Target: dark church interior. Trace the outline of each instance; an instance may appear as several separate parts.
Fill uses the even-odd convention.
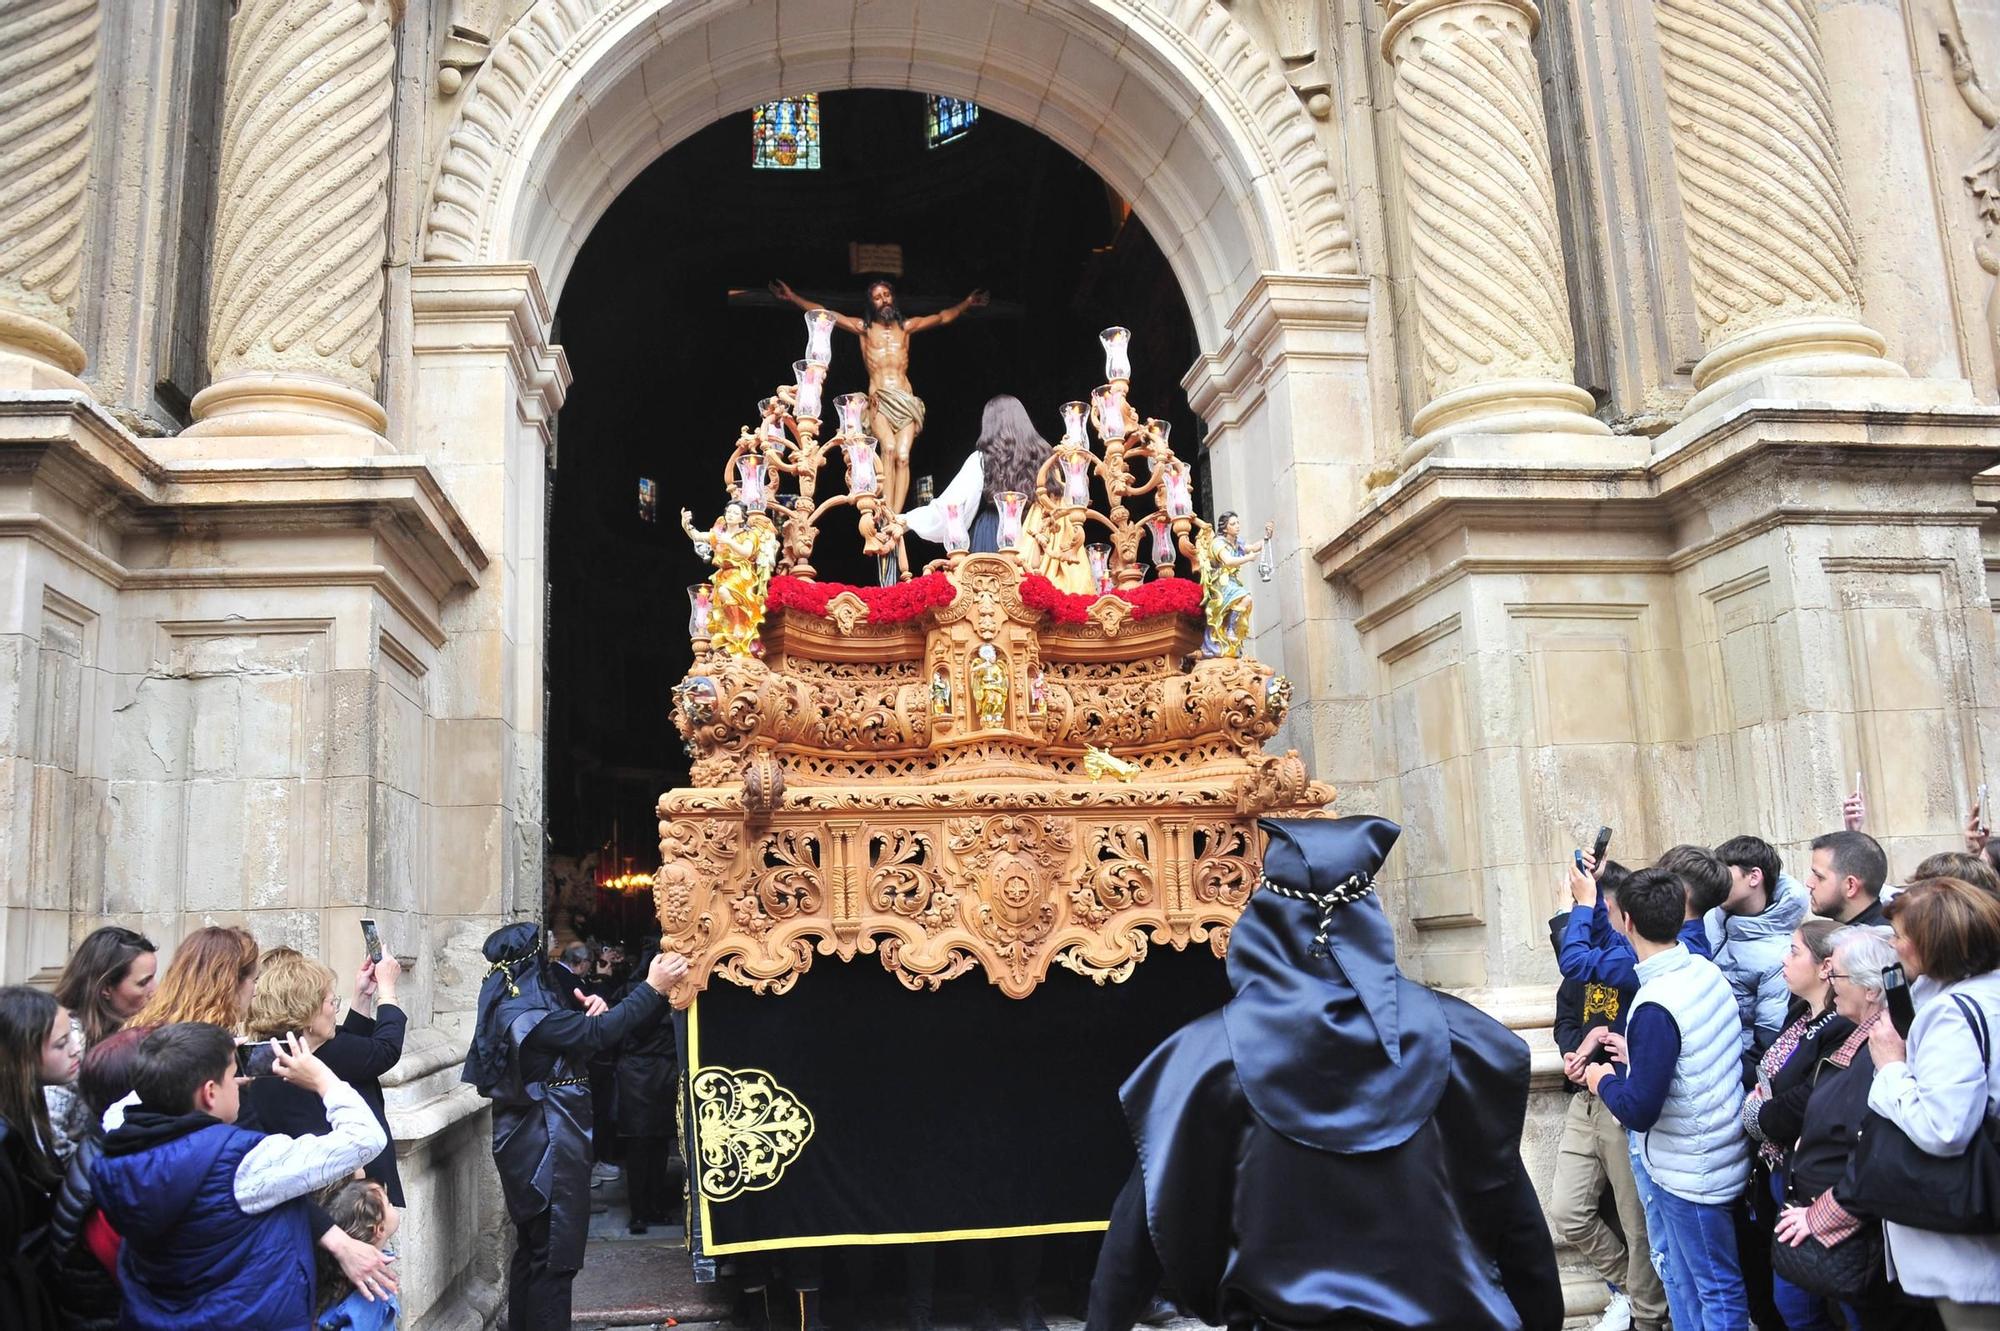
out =
[[[779,278],[808,298],[858,315],[871,277],[890,276],[905,316],[933,312],[982,287],[992,303],[912,341],[911,383],[928,408],[911,471],[942,489],[974,446],[986,398],[1008,392],[1022,399],[1046,439],[1060,436],[1059,403],[1088,396],[1103,376],[1098,330],[1117,323],[1133,329],[1134,405],[1173,424],[1174,445],[1203,481],[1198,428],[1178,381],[1197,355],[1191,321],[1178,285],[1154,238],[1088,167],[1035,131],[985,110],[962,135],[933,148],[928,141],[924,94],[859,90],[822,95],[819,169],[754,169],[752,112],[725,117],[664,155],[626,189],[595,227],[565,285],[556,322],[575,380],[561,415],[549,510],[548,853],[572,858],[599,852],[598,877],[656,866],[654,800],[686,778],[686,758],[668,715],[669,691],[690,666],[687,589],[708,574],[678,524],[684,506],[705,529],[725,502],[720,469],[738,433],[803,352],[802,316],[766,291]],[[824,525],[814,561],[823,582],[871,581],[850,516],[837,510]],[[650,921],[650,892],[600,893],[596,917],[572,922],[582,932],[637,941]],[[826,397],[867,388],[855,338],[837,331]],[[854,246],[900,246],[900,273],[857,267],[883,263],[882,250],[856,256]],[[654,521],[640,515],[641,478],[658,487]],[[918,565],[943,551],[913,539],[910,556]]]

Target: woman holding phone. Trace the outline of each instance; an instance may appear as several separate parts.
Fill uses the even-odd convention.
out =
[[[1909,983],[1916,1013],[1906,1041],[1887,1021],[1870,1032],[1869,1047],[1877,1068],[1867,1107],[1895,1124],[1919,1150],[1939,1157],[1961,1156],[2000,1098],[2000,899],[1956,878],[1915,881],[1886,906],[1885,914],[1895,932],[1894,948]],[[2000,1326],[2000,1234],[1946,1234],[1886,1221],[1885,1244],[1888,1267],[1907,1292],[1933,1300],[1948,1329]]]
[[[408,1020],[395,999],[401,964],[386,952],[380,963],[365,959],[355,977],[356,1007],[336,1026],[341,1006],[333,970],[291,948],[275,948],[264,953],[247,1025],[253,1040],[273,1040],[294,1032],[336,1076],[356,1089],[388,1134],[380,1077],[400,1060]],[[244,1116],[254,1116],[259,1130],[297,1136],[329,1131],[324,1104],[320,1097],[275,1077],[254,1077],[244,1089]],[[392,1134],[383,1151],[363,1168],[368,1178],[382,1185],[394,1205],[404,1205]]]

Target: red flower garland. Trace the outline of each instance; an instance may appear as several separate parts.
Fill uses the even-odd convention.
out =
[[[956,587],[943,572],[929,574],[889,587],[868,587],[810,581],[787,575],[774,577],[768,586],[767,609],[789,609],[824,618],[831,601],[843,593],[854,593],[868,609],[868,621],[872,624],[892,624],[916,618],[930,609],[949,605],[956,596]]]
[[[843,593],[854,593],[868,609],[868,623],[893,624],[917,618],[928,610],[951,604],[958,591],[945,572],[935,572],[889,587],[865,587],[805,580],[787,575],[774,577],[769,584],[766,608],[792,610],[825,619],[831,601]],[[1200,584],[1187,579],[1170,577],[1109,593],[1130,604],[1134,621],[1170,614],[1197,615],[1201,610]],[[1093,595],[1063,593],[1041,574],[1027,574],[1021,581],[1021,599],[1026,607],[1049,614],[1058,624],[1088,623],[1090,606],[1099,598]]]
[[[1170,577],[1109,593],[1127,602],[1132,608],[1132,618],[1138,620],[1169,614],[1198,614],[1201,606],[1200,584],[1186,579]],[[1045,577],[1030,573],[1021,580],[1021,597],[1024,605],[1049,614],[1059,624],[1081,624],[1087,622],[1089,607],[1099,599],[1096,595],[1066,593],[1059,590]]]

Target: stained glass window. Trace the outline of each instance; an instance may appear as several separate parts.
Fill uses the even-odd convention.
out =
[[[814,170],[820,168],[820,108],[817,94],[804,94],[761,104],[753,109],[753,168]]]
[[[935,148],[963,136],[977,121],[980,109],[974,102],[936,95],[927,95],[927,139],[929,147]]]

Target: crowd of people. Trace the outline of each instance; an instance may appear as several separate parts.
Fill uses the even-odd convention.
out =
[[[0,987],[0,1326],[15,1329],[277,1327],[364,1331],[393,1326],[398,1315],[392,1245],[403,1198],[379,1080],[401,1057],[406,1017],[396,998],[401,966],[392,954],[359,967],[347,1014],[333,970],[291,948],[262,949],[244,929],[207,926],[184,937],[163,970],[153,941],[130,929],[110,925],[90,933],[73,952],[52,994],[26,986]]]
[[[1596,1331],[1826,1331],[2000,1330],[2000,1220],[1993,1200],[1951,1182],[1994,1177],[2000,1078],[1991,1032],[2000,1026],[2000,842],[1991,843],[1978,808],[1965,825],[1966,848],[1933,854],[1896,886],[1858,794],[1846,801],[1842,827],[1813,839],[1804,880],[1787,873],[1777,850],[1757,836],[1740,835],[1711,848],[1682,844],[1640,870],[1578,850],[1550,931],[1561,975],[1555,1032],[1570,1093],[1548,1214],[1557,1239],[1574,1246],[1611,1290]]]

